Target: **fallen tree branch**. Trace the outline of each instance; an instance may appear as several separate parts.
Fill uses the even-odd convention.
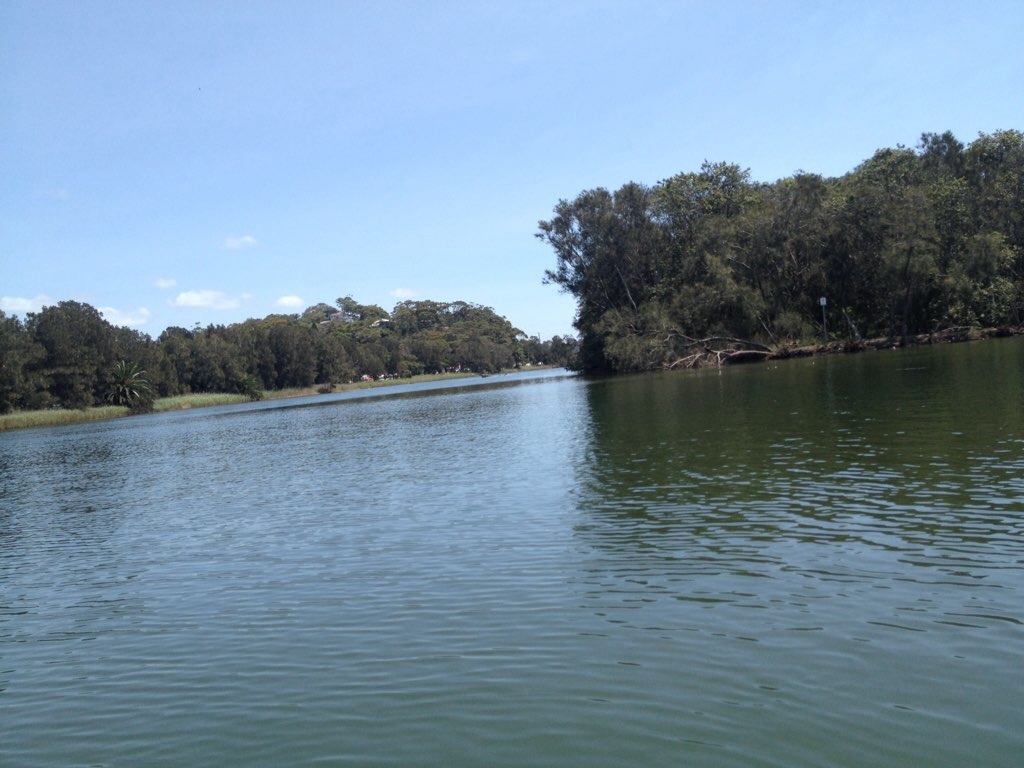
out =
[[[688,348],[698,346],[707,347],[713,343],[720,343],[741,345],[741,346],[766,352],[770,352],[770,348],[762,344],[748,340],[731,337],[714,336],[701,339],[697,339],[687,336],[676,331],[673,331],[665,338],[664,343],[668,343],[673,339],[680,339],[684,341],[683,348]]]
[[[768,359],[772,353],[768,350],[732,350],[726,349],[714,350],[706,347],[699,351],[678,359],[671,363],[664,366],[665,370],[673,370],[677,368],[693,369],[713,365],[719,368],[723,365],[762,361]]]

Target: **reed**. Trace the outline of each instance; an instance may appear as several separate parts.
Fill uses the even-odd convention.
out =
[[[54,426],[88,422],[125,416],[129,413],[126,406],[102,406],[93,408],[81,409],[50,409],[31,411],[21,411],[0,415],[0,431],[24,428]]]
[[[161,412],[203,407],[234,404],[248,402],[249,398],[245,395],[232,393],[192,393],[183,395],[157,399],[153,407],[154,412]]]
[[[290,398],[310,396],[318,394],[318,386],[311,386],[309,387],[295,387],[276,390],[263,390],[263,399],[268,400],[286,399]]]

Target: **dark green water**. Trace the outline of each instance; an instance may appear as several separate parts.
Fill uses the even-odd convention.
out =
[[[1024,754],[1024,342],[1010,340],[707,372],[591,381],[548,375],[488,379],[483,386],[195,411],[0,436],[0,766],[662,766],[1018,766]]]

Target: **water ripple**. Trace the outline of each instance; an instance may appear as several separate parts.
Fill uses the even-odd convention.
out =
[[[1009,765],[1023,749],[1019,701],[1024,579],[1024,422],[1000,403],[1022,402],[1013,382],[970,380],[979,407],[964,415],[951,373],[914,379],[932,398],[924,410],[906,377],[921,371],[887,371],[879,357],[748,372],[587,382],[577,379],[421,395],[165,416],[0,437],[0,697],[5,713],[4,765],[666,765]]]

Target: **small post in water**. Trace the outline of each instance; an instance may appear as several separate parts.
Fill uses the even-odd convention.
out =
[[[826,297],[822,296],[819,301],[822,311],[824,339],[826,343],[829,338],[828,334],[827,319],[826,311],[827,299]]]

